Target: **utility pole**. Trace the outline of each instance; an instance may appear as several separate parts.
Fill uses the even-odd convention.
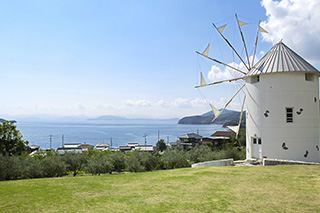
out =
[[[64,133],[62,136],[62,148],[64,145]]]
[[[158,143],[160,140],[160,130],[158,130]]]
[[[50,149],[52,149],[52,141],[53,135],[50,134],[49,136],[50,144]]]
[[[112,149],[112,136],[110,139],[110,145]]]
[[[146,133],[143,137],[145,138],[145,146],[147,143],[147,137]]]

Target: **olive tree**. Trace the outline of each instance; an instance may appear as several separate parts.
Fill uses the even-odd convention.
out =
[[[1,123],[0,124],[0,151],[3,155],[8,154],[9,156],[16,155],[21,155],[26,149],[26,145],[28,145],[28,141],[23,141],[22,138],[23,137],[19,130],[17,130],[15,125],[13,121],[5,121]]]

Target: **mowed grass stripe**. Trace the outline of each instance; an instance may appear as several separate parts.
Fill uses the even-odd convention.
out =
[[[320,210],[320,166],[274,166],[270,167],[256,166],[254,167],[221,167],[191,168],[139,173],[129,173],[95,176],[87,175],[74,177],[50,178],[0,182],[0,212],[7,212],[82,212],[205,212],[215,212],[219,211],[238,212],[251,212],[255,211],[272,212],[315,212]]]

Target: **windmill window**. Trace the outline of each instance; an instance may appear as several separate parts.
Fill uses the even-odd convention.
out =
[[[262,144],[261,138],[258,138],[258,144]]]
[[[286,108],[286,122],[289,123],[293,123],[293,108]]]
[[[313,81],[314,79],[314,74],[308,73],[306,73],[305,76],[305,80],[308,81]]]
[[[251,83],[256,83],[260,81],[260,76],[259,75],[251,77]]]
[[[252,142],[253,144],[257,144],[261,145],[262,143],[262,141],[260,137],[255,137],[257,136],[253,137],[252,138]]]

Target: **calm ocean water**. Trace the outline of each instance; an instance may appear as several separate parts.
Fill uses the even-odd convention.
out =
[[[145,144],[145,139],[144,135],[146,135],[147,144],[154,145],[157,143],[159,131],[160,139],[164,139],[167,142],[176,142],[178,136],[188,133],[195,133],[199,132],[199,134],[205,137],[209,136],[218,130],[226,130],[220,125],[182,125],[169,123],[167,124],[162,123],[160,124],[109,124],[89,122],[75,123],[65,123],[23,122],[18,122],[17,127],[21,132],[23,136],[23,139],[29,141],[29,145],[40,145],[42,149],[50,148],[50,135],[52,135],[52,143],[51,147],[55,149],[62,146],[62,138],[64,135],[64,143],[85,143],[93,145],[104,142],[109,144],[112,137],[112,147],[118,147],[121,145],[134,142],[142,145]]]

